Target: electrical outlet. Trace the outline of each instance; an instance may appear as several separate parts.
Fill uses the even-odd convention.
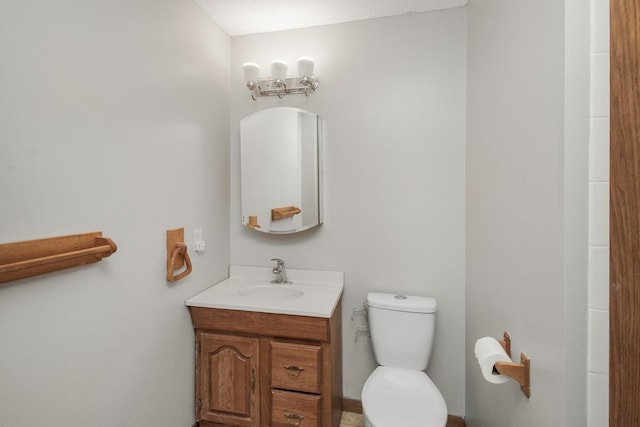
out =
[[[194,251],[197,252],[201,252],[205,250],[205,242],[203,239],[203,232],[200,228],[199,230],[194,230],[193,235],[194,247]]]

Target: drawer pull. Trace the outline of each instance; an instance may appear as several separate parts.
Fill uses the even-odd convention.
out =
[[[304,418],[304,416],[302,415],[291,413],[286,413],[284,414],[287,419],[287,423],[294,426],[298,426]]]
[[[295,378],[299,376],[302,371],[304,371],[304,368],[292,365],[285,365],[283,369],[287,370],[287,375],[292,378]]]

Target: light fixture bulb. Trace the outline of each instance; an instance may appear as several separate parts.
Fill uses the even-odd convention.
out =
[[[244,63],[243,66],[243,70],[245,82],[249,83],[250,82],[258,82],[260,73],[260,67],[255,63]]]
[[[286,78],[286,74],[288,68],[287,63],[281,60],[273,60],[271,64],[271,70],[272,78],[276,80],[283,80]]]
[[[298,74],[302,77],[311,77],[313,74],[314,66],[314,62],[312,58],[306,57],[301,57],[297,59]]]

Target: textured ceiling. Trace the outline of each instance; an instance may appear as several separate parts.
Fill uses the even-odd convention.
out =
[[[198,4],[231,36],[275,31],[362,20],[374,18],[458,7],[466,5],[467,0],[193,0]]]

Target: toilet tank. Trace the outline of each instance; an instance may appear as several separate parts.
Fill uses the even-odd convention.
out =
[[[370,335],[374,355],[379,365],[422,371],[427,367],[433,346],[437,303],[435,298],[370,292],[367,296],[366,304]]]

